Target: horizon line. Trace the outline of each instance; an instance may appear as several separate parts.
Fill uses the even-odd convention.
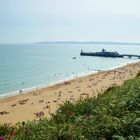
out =
[[[86,43],[87,44],[119,44],[117,45],[121,44],[119,45],[123,44],[126,45],[124,44],[128,45],[126,44],[131,45],[140,45],[140,42],[131,42],[123,41],[125,42],[121,41],[43,41],[41,42],[36,42],[36,44],[41,44],[54,43],[73,43],[77,44],[75,43],[80,44],[81,43],[82,44]]]
[[[51,43],[49,44],[56,43],[72,43],[75,44],[73,43],[77,44],[75,43],[80,44],[80,43],[82,44],[86,43],[84,44],[115,44],[120,45],[118,44],[123,45],[140,45],[140,42],[134,42],[120,41],[95,41],[91,40],[87,41],[74,41],[70,40],[72,41],[65,40],[67,41],[60,40],[62,41],[42,41],[38,42],[24,43],[0,43],[0,45],[7,45],[5,44],[9,45],[7,44],[11,45],[9,44],[13,45],[16,44],[14,45],[18,44],[22,44],[20,45],[25,44],[47,44]]]

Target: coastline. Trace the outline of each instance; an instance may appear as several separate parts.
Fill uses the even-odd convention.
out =
[[[61,84],[68,81],[74,80],[75,78],[79,78],[93,74],[96,74],[101,71],[105,71],[103,72],[119,68],[127,65],[130,64],[136,63],[140,61],[139,59],[134,60],[136,61],[119,64],[118,66],[111,67],[107,69],[93,70],[95,71],[91,70],[93,71],[88,71],[84,72],[71,75],[68,77],[66,77],[62,79],[51,82],[48,84],[36,85],[36,86],[20,89],[18,90],[16,91],[5,93],[1,95],[0,96],[0,100],[11,97],[15,96],[20,95],[20,90],[22,91],[22,94],[29,94],[27,93],[37,90],[35,89],[40,90],[46,88],[48,88],[52,86],[54,86],[58,84]]]
[[[0,115],[0,123],[10,123],[14,124],[18,122],[19,121],[25,121],[29,120],[40,119],[34,113],[42,111],[46,117],[50,118],[50,113],[55,113],[58,107],[58,105],[62,103],[67,100],[73,102],[77,100],[81,97],[84,98],[88,96],[98,96],[99,93],[101,93],[109,87],[112,86],[120,85],[126,80],[134,77],[140,70],[140,62],[138,59],[137,61],[125,64],[122,64],[114,68],[111,68],[107,70],[103,70],[99,71],[80,74],[75,77],[73,77],[57,81],[50,84],[46,86],[41,87],[35,87],[30,91],[23,93],[6,97],[4,98],[0,98],[0,112],[4,111],[8,112],[6,114],[2,115]]]
[[[15,91],[7,93],[5,93],[1,95],[0,96],[0,100],[3,99],[15,96],[20,95],[20,90],[22,91],[22,94],[28,94],[28,93],[33,91],[36,90],[40,90],[46,88],[50,88],[48,87],[54,86],[58,84],[63,84],[64,82],[68,82],[73,80],[77,78],[83,77],[91,74],[95,74],[99,72],[97,71],[91,71],[89,72],[83,72],[78,74],[72,75],[71,75],[68,77],[66,77],[63,79],[52,82],[46,85],[38,85],[31,87],[22,89]],[[102,69],[101,71],[103,71]]]

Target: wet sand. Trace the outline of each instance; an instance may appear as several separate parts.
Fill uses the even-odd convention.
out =
[[[80,98],[91,97],[91,96],[95,97],[99,94],[102,94],[104,90],[105,90],[109,87],[113,86],[120,85],[126,80],[130,79],[136,76],[136,75],[140,70],[140,62],[134,62],[136,63],[129,64],[125,66],[111,70],[105,71],[99,71],[98,73],[94,74],[90,74],[86,76],[80,77],[76,77],[75,79],[67,81],[44,88],[40,89],[36,89],[25,94],[22,93],[22,92],[18,95],[13,96],[2,99],[0,99],[0,123],[10,123],[14,124],[18,122],[31,120],[38,119],[42,117],[50,117],[50,113],[54,113],[57,111],[59,104],[62,104],[65,100],[69,101],[74,102]]]

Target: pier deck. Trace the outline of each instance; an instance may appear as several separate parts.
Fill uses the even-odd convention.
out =
[[[122,57],[128,57],[129,58],[136,57],[140,59],[140,55],[133,55],[127,54],[123,54]]]
[[[130,58],[137,57],[139,59],[140,59],[140,55],[126,54],[120,54],[117,52],[109,52],[103,49],[102,50],[101,52],[83,52],[82,49],[80,55],[85,56],[92,56],[105,57],[120,57],[121,58],[126,57]]]

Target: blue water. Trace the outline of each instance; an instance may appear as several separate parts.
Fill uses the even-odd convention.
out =
[[[0,95],[4,95],[6,93],[17,91],[17,90],[29,88],[40,85],[46,85],[52,82],[77,74],[84,72],[104,69],[108,69],[125,63],[132,62],[138,60],[135,58],[131,59],[125,58],[109,58],[93,57],[81,56],[79,55],[82,48],[85,51],[99,51],[103,48],[109,51],[117,51],[122,54],[124,53],[133,54],[138,54],[140,51],[140,46],[136,45],[114,45],[88,44],[70,44],[72,43],[66,44],[55,43],[53,44],[39,44],[17,45],[0,45]],[[78,59],[71,59],[75,57]]]

